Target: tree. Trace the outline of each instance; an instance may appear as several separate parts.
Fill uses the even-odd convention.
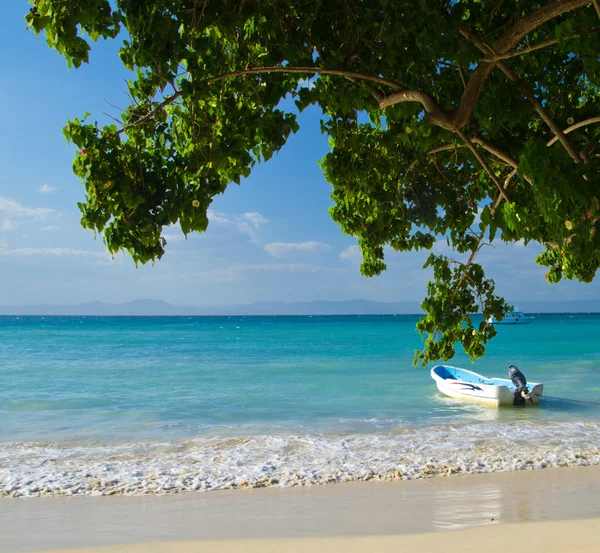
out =
[[[446,240],[460,258],[431,254],[425,266],[434,269],[418,330],[427,334],[426,349],[416,355],[415,362],[451,358],[459,341],[472,359],[483,355],[486,342],[496,334],[487,317],[501,318],[509,306],[495,292],[494,283],[475,260],[480,249],[495,242],[538,241],[546,250],[536,260],[549,268],[545,278],[552,283],[564,278],[591,282],[600,264],[600,156],[599,152],[600,0],[115,0],[35,0],[26,21],[36,34],[45,31],[48,44],[75,66],[88,62],[91,41],[124,35],[119,59],[134,75],[128,85],[131,104],[120,114],[119,125],[104,126],[75,119],[68,122],[63,133],[79,148],[73,167],[88,191],[81,207],[83,226],[101,234],[110,253],[127,250],[137,264],[160,259],[167,241],[160,236],[165,226],[179,221],[184,234],[207,229],[207,210],[214,196],[248,176],[256,163],[268,160],[298,128],[295,114],[281,108],[282,99],[291,94],[300,111],[312,103],[322,107],[322,131],[330,137],[331,150],[320,163],[333,189],[331,215],[345,233],[357,237],[363,257],[361,272],[370,277],[385,270],[384,245],[399,251],[431,249],[437,239]],[[483,319],[476,327],[471,314],[481,312]]]

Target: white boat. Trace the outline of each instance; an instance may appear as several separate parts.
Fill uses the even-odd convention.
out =
[[[543,383],[527,383],[522,373],[513,365],[509,368],[511,379],[497,378],[488,378],[472,371],[447,365],[439,365],[431,368],[431,375],[439,391],[448,396],[453,398],[472,401],[491,406],[538,405],[543,391]]]
[[[518,310],[519,309],[514,308],[513,310],[506,313],[504,317],[501,321],[497,320],[493,317],[490,317],[487,322],[490,324],[529,324],[533,322],[533,318],[526,315]]]

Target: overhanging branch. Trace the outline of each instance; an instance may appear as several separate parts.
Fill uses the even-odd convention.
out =
[[[493,61],[498,61],[527,54],[537,50],[542,49],[560,42],[559,38],[553,38],[551,39],[545,40],[529,46],[518,50],[514,50],[502,55],[493,55],[487,56]],[[575,34],[563,38],[563,40],[569,40],[577,38],[580,38],[581,34]]]
[[[487,162],[479,152],[471,140],[461,131],[457,129],[457,133],[467,146],[472,152],[493,181],[498,189],[503,198],[509,203],[511,203],[510,199],[507,194],[502,184],[496,175],[489,166]]]
[[[311,74],[332,75],[378,83],[385,86],[398,90],[402,89],[401,85],[392,81],[378,77],[345,70],[329,69],[317,67],[271,66],[273,67],[262,67],[250,68],[220,75],[200,81],[197,85],[209,84],[228,79],[253,74],[271,73],[298,74]]]
[[[519,90],[533,106],[540,116],[553,132],[567,150],[576,163],[583,162],[579,153],[570,142],[560,128],[552,118],[542,104],[528,88],[506,64],[501,61],[496,61],[498,66],[513,83],[515,83]],[[488,55],[495,56],[499,53],[492,47],[485,43],[474,34],[469,31],[463,26],[459,24],[459,31],[481,51]]]
[[[176,100],[183,95],[183,91],[179,90],[172,95],[168,97],[161,103],[148,113],[141,117],[135,121],[125,126],[118,131],[117,134],[121,134],[122,132],[126,131],[131,128],[138,126],[151,119],[165,108]]]
[[[274,66],[272,67],[265,67],[251,68],[227,73],[199,81],[198,86],[214,83],[237,77],[255,74],[282,73],[285,74],[316,74],[341,76],[353,80],[367,81],[377,83],[398,90],[402,89],[401,85],[392,81],[378,77],[351,71],[321,68],[317,67],[302,67]],[[166,99],[147,114],[135,121],[119,130],[118,135],[130,128],[137,126],[149,120],[184,94],[180,89],[175,93]],[[376,91],[375,97],[380,103],[387,98]],[[425,93],[414,92],[416,99],[420,93],[429,96]],[[402,91],[410,95],[412,91]],[[418,99],[404,101],[421,101]]]
[[[432,149],[427,152],[427,155],[431,155],[445,151],[452,150],[456,150],[457,147],[461,147],[461,145],[457,144],[445,144],[447,145],[442,145]]]
[[[480,145],[486,150],[494,155],[508,165],[514,168],[518,168],[518,162],[506,153],[495,146],[478,137],[471,139],[473,143]],[[431,155],[445,151],[454,150],[459,147],[464,147],[460,144],[445,144],[429,150],[426,155]]]
[[[452,128],[445,113],[441,109],[437,103],[427,92],[416,90],[399,90],[399,91],[391,93],[383,97],[379,102],[380,109],[383,110],[390,106],[400,103],[407,102],[420,102],[428,113],[428,120],[440,126],[451,130]]]
[[[518,162],[510,156],[501,150],[497,147],[478,137],[473,137],[472,142],[481,146],[486,150],[494,155],[503,161],[510,166],[514,168],[518,168]]]
[[[556,0],[521,19],[492,44],[491,49],[495,55],[503,55],[507,53],[521,41],[528,34],[548,21],[568,11],[588,5],[590,0]],[[451,122],[454,129],[460,129],[468,123],[483,86],[498,62],[484,56],[472,75],[460,101],[458,108],[452,113]],[[459,29],[462,35],[465,26],[459,25]]]
[[[465,265],[463,273],[460,278],[453,291],[451,298],[453,300],[460,288],[464,282],[468,275],[468,271],[476,256],[482,246],[483,239],[487,230],[488,226],[486,225],[483,230],[482,230],[477,243],[472,251],[470,256]]]
[[[600,123],[600,117],[594,117],[579,122],[572,125],[562,131],[565,135],[579,128],[587,126],[596,123]],[[547,142],[547,146],[552,146],[559,139],[556,136]]]

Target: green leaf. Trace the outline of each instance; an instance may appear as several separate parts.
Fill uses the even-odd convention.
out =
[[[123,30],[125,39],[112,51],[131,74],[127,87],[130,105],[111,114],[124,125],[98,126],[74,118],[63,128],[64,137],[77,147],[72,171],[82,180],[86,198],[79,204],[83,226],[101,235],[109,252],[127,251],[135,264],[159,261],[164,252],[163,228],[178,221],[184,234],[206,230],[207,210],[216,196],[249,176],[255,164],[269,161],[299,129],[297,113],[313,105],[321,112],[320,131],[327,135],[330,151],[319,163],[331,190],[330,215],[344,233],[357,239],[363,259],[360,272],[370,278],[386,270],[386,253],[433,249],[424,266],[429,283],[418,328],[424,338],[424,348],[414,359],[421,364],[451,358],[459,346],[472,360],[482,355],[495,332],[492,327],[473,324],[472,314],[500,317],[507,306],[478,262],[479,251],[498,238],[508,243],[534,241],[547,249],[536,261],[548,268],[546,278],[551,283],[565,278],[591,282],[600,264],[600,160],[597,156],[600,127],[593,119],[598,115],[600,71],[598,20],[594,6],[555,2],[551,16],[546,3],[478,0],[440,3],[409,0],[333,0],[315,3],[302,0],[247,2],[191,2],[187,0],[35,0],[26,19],[28,27],[75,68],[89,62],[95,41],[115,39]],[[464,35],[470,34],[519,54],[504,62],[523,81],[521,85],[498,69],[481,72],[483,53]],[[565,129],[575,121],[586,122],[548,146],[557,128]],[[498,196],[497,179],[505,185],[509,203]],[[522,29],[541,18],[546,22],[523,35]],[[486,163],[474,155],[465,138],[470,138]],[[475,88],[468,84],[481,77]]]

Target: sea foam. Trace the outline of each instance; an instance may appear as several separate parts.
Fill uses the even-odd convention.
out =
[[[0,444],[0,496],[11,496],[151,494],[274,486],[293,486],[355,481],[426,478],[431,476],[534,469],[550,467],[600,464],[600,422],[523,423],[495,423],[406,428],[393,432],[370,434],[342,434],[268,435],[200,438],[182,441],[109,444],[89,443],[35,443],[11,442]]]

